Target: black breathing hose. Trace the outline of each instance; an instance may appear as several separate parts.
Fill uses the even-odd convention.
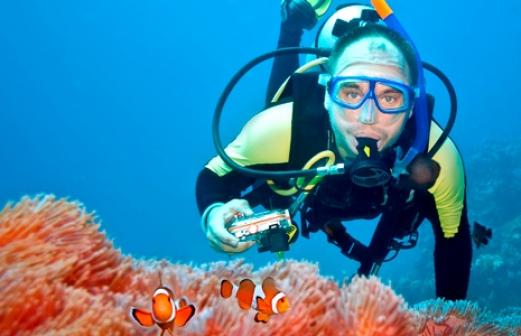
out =
[[[241,166],[234,161],[226,154],[221,141],[219,126],[224,105],[235,86],[246,73],[254,67],[262,62],[274,57],[295,53],[304,54],[312,54],[320,57],[329,56],[331,49],[303,47],[292,47],[290,48],[282,48],[266,53],[255,58],[242,67],[231,79],[221,94],[214,112],[212,124],[212,132],[214,145],[218,154],[225,163],[240,173],[249,176],[262,179],[284,179],[307,176],[308,177],[313,177],[317,175],[317,169],[273,171],[266,171],[244,167]],[[439,78],[445,86],[449,94],[451,106],[449,119],[440,137],[428,153],[431,158],[439,149],[448,136],[455,122],[457,110],[457,99],[455,90],[450,81],[439,69],[429,63],[423,62],[423,67],[428,70]]]

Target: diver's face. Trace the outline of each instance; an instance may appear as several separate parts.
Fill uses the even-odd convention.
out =
[[[356,147],[358,143],[357,138],[364,137],[376,140],[379,152],[395,144],[402,132],[407,121],[411,114],[412,107],[404,112],[396,113],[383,113],[377,106],[375,99],[379,99],[381,106],[390,98],[386,96],[386,87],[375,85],[373,94],[375,98],[367,98],[362,105],[355,109],[344,107],[332,101],[330,96],[326,95],[325,106],[328,111],[337,146],[340,154],[345,159],[355,158],[358,153]],[[359,76],[385,79],[409,85],[409,72],[402,54],[386,40],[376,38],[367,38],[348,46],[337,63],[333,76]],[[351,99],[368,92],[370,84],[361,82],[352,87],[343,94],[350,95],[344,99]],[[376,42],[376,49],[372,47]],[[377,39],[377,41],[369,41],[372,39]]]

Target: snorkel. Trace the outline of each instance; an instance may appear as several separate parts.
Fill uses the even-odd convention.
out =
[[[386,24],[391,29],[400,34],[404,39],[408,41],[413,48],[417,66],[417,78],[416,82],[417,88],[417,95],[413,110],[415,117],[415,121],[416,135],[413,143],[403,158],[396,157],[392,173],[395,178],[407,173],[407,167],[414,159],[418,154],[424,152],[427,146],[429,129],[429,122],[426,91],[425,86],[425,81],[422,62],[417,49],[413,42],[400,23],[390,7],[385,0],[371,0],[372,5],[380,17]]]

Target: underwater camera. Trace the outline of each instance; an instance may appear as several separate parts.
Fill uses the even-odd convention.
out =
[[[257,242],[259,252],[263,252],[267,251],[274,252],[281,252],[289,250],[289,245],[297,230],[296,226],[292,224],[291,218],[288,209],[284,210],[273,210],[259,213],[248,216],[237,215],[227,229],[232,234],[242,242],[251,241]]]

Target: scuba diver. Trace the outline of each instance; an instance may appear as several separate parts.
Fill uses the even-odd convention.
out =
[[[422,63],[412,41],[406,35],[389,7],[377,0],[372,7],[364,5],[348,5],[340,8],[321,26],[316,41],[318,47],[333,48],[318,72],[294,73],[265,109],[249,120],[238,135],[224,150],[216,144],[219,155],[210,160],[200,172],[197,180],[196,195],[203,230],[211,245],[217,250],[229,253],[240,253],[254,245],[255,241],[243,240],[230,232],[230,225],[242,217],[255,216],[253,208],[260,205],[266,209],[289,209],[292,222],[300,211],[300,234],[306,237],[312,232],[323,231],[330,242],[338,246],[344,255],[360,263],[358,274],[365,275],[377,273],[382,263],[393,258],[400,249],[414,247],[418,238],[417,229],[425,218],[432,224],[435,240],[434,260],[437,297],[453,300],[466,299],[472,255],[472,246],[467,214],[465,176],[462,160],[454,143],[432,118],[433,98],[425,92]],[[324,14],[331,1],[287,0],[282,3],[283,11],[279,47],[298,46],[304,29],[311,29],[319,16]],[[363,244],[348,233],[342,221],[357,219],[373,219],[379,216],[379,220],[369,244]],[[275,85],[298,67],[298,54],[275,58],[268,88],[269,97],[273,95]],[[316,17],[311,21],[296,4],[306,3]],[[290,244],[296,239],[295,235],[288,235]]]

